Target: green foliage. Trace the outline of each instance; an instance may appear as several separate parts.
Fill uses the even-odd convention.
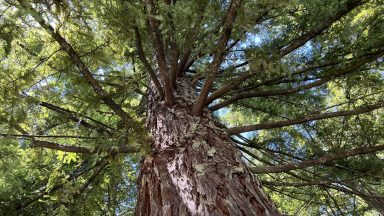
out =
[[[0,214],[31,215],[133,215],[137,193],[136,180],[141,158],[151,152],[150,137],[145,128],[146,113],[140,112],[145,106],[146,94],[149,84],[149,76],[138,56],[134,27],[138,29],[147,60],[153,67],[157,64],[147,19],[154,18],[159,24],[159,34],[166,41],[174,40],[173,46],[163,44],[166,53],[172,53],[177,46],[180,58],[186,52],[190,52],[193,61],[186,74],[194,79],[198,93],[203,83],[199,78],[204,77],[216,51],[229,1],[179,0],[172,4],[157,0],[157,14],[149,15],[144,1],[105,0],[85,1],[50,0],[25,1],[39,11],[47,22],[71,44],[108,96],[134,119],[137,125],[128,125],[120,120],[93,90],[71,58],[47,32],[17,2],[1,1],[0,7]],[[216,114],[228,127],[290,120],[319,113],[353,109],[383,100],[383,57],[378,57],[344,74],[338,74],[356,61],[380,51],[384,45],[384,6],[381,0],[367,1],[331,25],[315,37],[285,56],[279,56],[279,50],[287,46],[296,38],[323,23],[324,19],[335,14],[348,1],[316,0],[244,1],[238,12],[228,44],[240,41],[225,53],[213,89],[219,89],[245,73],[256,73],[212,104],[217,104],[241,92],[281,92],[275,95],[260,96],[237,101]],[[360,194],[384,194],[383,179],[384,153],[361,155],[287,173],[259,174],[271,197],[282,212],[291,215],[375,215],[373,200]],[[346,151],[363,145],[372,146],[384,143],[384,111],[380,109],[366,114],[306,122],[292,126],[243,134],[247,138],[246,149],[255,156],[243,154],[250,165],[274,165],[322,157],[329,154]],[[88,148],[92,154],[84,154],[34,147],[33,140],[58,143],[64,146]],[[288,94],[281,93],[329,77],[333,78],[321,85]],[[118,154],[96,150],[109,149],[116,150],[123,146],[138,148],[138,153]],[[98,168],[106,161],[105,167],[93,177]],[[289,183],[309,183],[313,184],[293,186]],[[332,181],[327,187],[317,182]],[[241,62],[250,62],[246,66],[238,67]],[[283,186],[270,183],[288,183]]]

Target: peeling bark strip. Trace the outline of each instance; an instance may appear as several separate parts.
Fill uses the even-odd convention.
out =
[[[140,186],[136,211],[136,215],[176,215],[266,215],[281,215],[270,199],[264,192],[259,181],[242,162],[240,153],[224,129],[217,126],[206,108],[202,117],[198,117],[190,115],[193,103],[195,99],[194,92],[187,80],[177,81],[178,90],[175,94],[175,106],[168,108],[164,102],[159,102],[160,97],[156,96],[151,91],[149,95],[149,111],[148,126],[154,138],[152,154],[148,155],[143,163],[139,179]]]

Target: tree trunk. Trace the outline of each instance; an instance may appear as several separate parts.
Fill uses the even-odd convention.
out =
[[[264,192],[260,183],[245,165],[241,159],[241,155],[227,133],[217,124],[208,110],[204,110],[203,117],[196,117],[190,115],[195,99],[195,93],[192,87],[186,79],[179,79],[177,85],[177,89],[175,93],[175,106],[167,107],[151,89],[148,98],[148,127],[153,137],[152,152],[145,159],[142,165],[139,180],[139,191],[136,209],[136,215],[163,215],[167,216],[196,215],[280,215],[274,204]]]
[[[376,211],[380,213],[379,215],[384,216],[384,200],[379,198],[374,198],[362,197],[364,196],[360,197],[370,206],[376,210]]]

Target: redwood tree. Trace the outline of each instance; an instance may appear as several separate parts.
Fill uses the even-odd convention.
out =
[[[1,152],[3,156],[0,198],[0,210],[10,214],[53,213],[57,214],[162,215],[278,215],[282,213],[307,214],[359,214],[373,210],[383,213],[384,197],[382,187],[384,138],[382,121],[383,107],[384,6],[380,0],[342,0],[251,1],[241,0],[222,1],[148,0],[143,1],[103,0],[88,1],[56,0],[8,0],[1,3],[0,37],[3,48],[1,52],[1,97],[0,116],[2,132]]]

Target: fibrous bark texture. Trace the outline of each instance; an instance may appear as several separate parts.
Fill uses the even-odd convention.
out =
[[[195,99],[194,92],[187,80],[178,80],[178,88],[175,93],[175,105],[171,107],[166,106],[154,92],[149,92],[148,105],[148,127],[153,137],[152,152],[144,160],[139,178],[139,192],[136,210],[136,215],[219,215],[280,215],[270,199],[264,192],[258,180],[243,163],[240,153],[224,129],[216,124],[214,119],[207,109],[201,118],[190,115]]]

